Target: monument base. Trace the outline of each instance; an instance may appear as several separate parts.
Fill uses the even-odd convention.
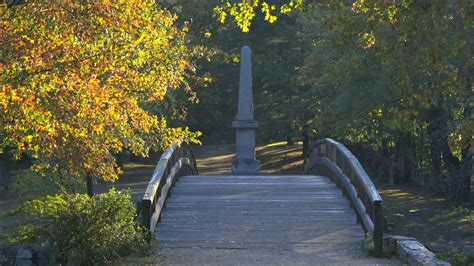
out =
[[[258,160],[248,159],[235,159],[232,163],[232,172],[230,172],[234,175],[256,175],[260,174],[259,169],[259,162]]]

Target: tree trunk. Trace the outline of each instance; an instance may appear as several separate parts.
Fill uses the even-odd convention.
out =
[[[397,142],[398,158],[399,166],[398,177],[396,181],[396,183],[405,183],[409,181],[410,179],[410,171],[411,167],[410,158],[410,134],[406,132],[401,132],[399,135]]]
[[[442,113],[440,107],[431,109],[428,129],[430,134],[430,142],[432,154],[432,164],[435,176],[437,178],[441,177],[441,157],[450,177],[451,185],[451,198],[457,203],[461,203],[466,189],[463,171],[461,169],[461,162],[452,153],[448,143],[447,122],[445,117]]]
[[[93,188],[93,182],[92,175],[88,174],[86,176],[87,193],[89,196],[93,196],[94,195]]]
[[[439,109],[433,106],[429,112],[428,123],[428,135],[430,148],[431,166],[431,171],[433,176],[434,192],[438,192],[442,191],[445,195],[447,191],[447,187],[442,187],[442,174],[441,151],[441,147],[440,143],[442,132],[441,134],[440,125],[441,121],[440,120],[441,113]]]
[[[457,203],[462,203],[462,197],[464,188],[463,187],[463,176],[460,170],[460,161],[452,155],[448,142],[446,135],[445,137],[441,138],[439,144],[441,147],[442,156],[444,164],[445,165],[451,180],[451,198]]]
[[[471,145],[468,141],[468,145],[461,150],[461,160],[459,164],[459,174],[458,178],[460,187],[459,191],[458,200],[462,202],[470,202],[471,179],[473,167],[473,154],[470,153]],[[474,76],[474,68],[469,62],[468,57],[462,57],[457,58],[460,67],[460,76],[466,78],[466,84],[465,86],[466,94],[465,98],[467,103],[464,107],[463,117],[466,119],[472,119],[472,113],[473,109],[470,103],[474,97],[472,80]],[[449,1],[453,8],[453,16],[457,24],[457,30],[463,31],[466,40],[465,44],[465,48],[468,55],[472,55],[474,51],[474,35],[472,29],[465,30],[465,25],[463,17],[461,16],[462,10],[466,10],[469,4],[458,1]],[[468,130],[467,139],[471,138]]]
[[[290,134],[288,137],[287,135],[287,145],[295,145],[295,143],[293,138]]]

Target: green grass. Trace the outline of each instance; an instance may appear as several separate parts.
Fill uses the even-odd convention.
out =
[[[466,251],[452,250],[452,251],[440,254],[437,255],[437,258],[448,261],[453,265],[460,266],[470,266],[474,265],[474,250],[468,252]]]
[[[423,193],[421,189],[410,184],[394,186],[389,186],[385,183],[377,182],[377,188],[384,201],[384,212],[389,222],[395,224],[395,226],[393,234],[417,238],[422,243],[431,250],[436,253],[448,252],[455,248],[462,250],[467,249],[471,246],[470,242],[474,237],[474,209],[469,206],[460,207],[455,205],[447,199],[432,197]]]
[[[450,209],[445,210],[436,213],[432,213],[430,218],[428,220],[431,222],[436,223],[442,225],[444,224],[449,225],[455,224],[464,225],[469,225],[474,226],[474,210],[469,209],[464,207],[455,207]]]

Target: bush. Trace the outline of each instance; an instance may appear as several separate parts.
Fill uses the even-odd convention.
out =
[[[142,255],[146,254],[149,248],[146,230],[138,225],[135,215],[135,210],[129,193],[123,193],[115,192],[113,188],[108,193],[102,194],[97,197],[91,197],[84,194],[69,194],[65,193],[26,202],[24,209],[27,214],[37,218],[32,224],[17,228],[14,233],[10,234],[10,242],[37,241],[43,241],[48,240],[54,250],[56,263],[65,264],[69,262],[76,264],[87,265],[110,262],[114,258],[138,254]]]

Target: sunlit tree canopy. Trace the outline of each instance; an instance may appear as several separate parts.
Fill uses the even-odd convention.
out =
[[[169,128],[165,120],[158,114],[152,114],[143,108],[143,104],[160,104],[169,90],[182,89],[189,90],[184,76],[191,71],[190,52],[184,42],[186,27],[180,27],[175,24],[176,17],[168,11],[158,9],[154,1],[149,0],[59,1],[35,0],[26,1],[10,7],[5,4],[0,5],[1,26],[0,31],[0,138],[0,146],[4,152],[8,151],[19,157],[25,154],[34,159],[34,169],[41,173],[52,173],[62,176],[77,176],[92,175],[107,180],[115,180],[118,173],[113,155],[128,148],[137,155],[146,155],[150,148],[165,147],[175,140],[192,140],[196,136],[185,128]]]

